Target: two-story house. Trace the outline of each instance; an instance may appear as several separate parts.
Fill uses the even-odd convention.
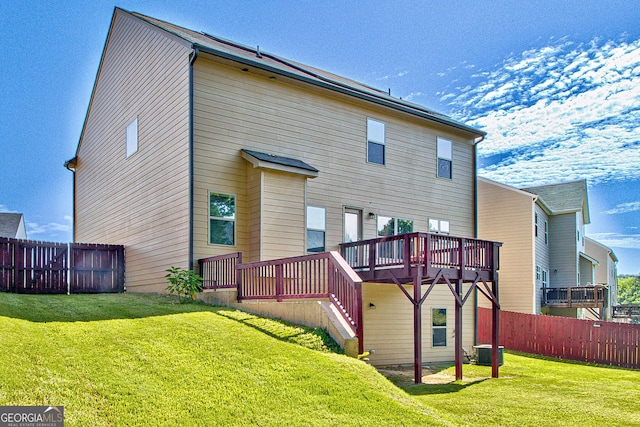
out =
[[[596,281],[596,268],[605,260],[602,253],[589,250],[585,233],[585,225],[590,223],[587,184],[585,180],[522,188],[516,188],[484,178],[478,178],[478,211],[479,237],[503,241],[500,290],[501,309],[532,314],[549,314],[568,317],[589,318],[605,318],[605,309],[610,281]]]
[[[451,267],[436,280],[443,280],[424,301],[424,360],[452,360],[455,323],[460,320],[458,336],[464,346],[473,346],[474,300],[464,306],[453,297],[446,280],[453,280],[465,292],[482,280],[490,282],[497,267],[490,244],[475,252],[479,273],[465,276],[460,268],[453,279],[453,266],[465,265],[457,255],[476,241],[451,239],[446,249],[439,243],[450,236],[476,236],[476,146],[485,133],[438,113],[354,81],[253,48],[136,13],[115,9],[76,153],[65,165],[74,171],[74,240],[118,243],[126,246],[126,290],[136,292],[163,292],[165,271],[170,265],[198,269],[198,260],[241,252],[245,283],[260,275],[271,275],[272,283],[262,279],[262,287],[279,286],[279,300],[285,286],[298,286],[316,279],[317,273],[294,277],[296,268],[265,273],[271,265],[262,265],[255,275],[246,274],[248,264],[340,251],[350,262],[341,272],[352,268],[369,274],[361,291],[358,312],[347,316],[353,324],[359,316],[364,324],[364,338],[359,336],[360,349],[377,350],[369,357],[376,364],[411,363],[415,337],[413,306],[407,298],[418,265],[428,280],[427,266],[438,255],[440,265]],[[238,298],[268,298],[257,289],[241,290]],[[400,279],[388,270],[405,262]],[[413,240],[392,240],[414,232]],[[300,290],[288,294],[291,298],[303,295]],[[222,282],[212,278],[213,287],[220,287]],[[339,292],[327,291],[334,300]]]

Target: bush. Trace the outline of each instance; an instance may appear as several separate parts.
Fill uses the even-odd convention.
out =
[[[167,272],[166,277],[170,284],[166,289],[171,294],[176,294],[182,297],[189,298],[196,301],[196,294],[202,291],[203,278],[192,271],[172,266],[172,267],[166,270]]]

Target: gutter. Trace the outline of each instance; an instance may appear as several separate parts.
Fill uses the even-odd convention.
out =
[[[194,192],[195,194],[194,187],[194,75],[193,66],[198,57],[199,53],[198,47],[194,47],[194,49],[189,60],[189,145],[189,228],[189,252],[188,259],[189,270],[194,270]]]

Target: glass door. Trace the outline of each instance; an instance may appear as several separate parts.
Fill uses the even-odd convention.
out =
[[[354,242],[362,240],[362,210],[350,208],[345,208],[344,213],[344,243]]]

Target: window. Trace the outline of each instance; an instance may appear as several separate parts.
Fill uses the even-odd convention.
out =
[[[371,119],[367,119],[367,161],[370,163],[385,165],[385,123]]]
[[[438,137],[437,140],[437,177],[443,178],[452,179],[452,141]]]
[[[535,237],[539,236],[538,235],[538,214],[536,211],[534,221],[535,234]]]
[[[548,223],[546,220],[544,223],[544,238],[545,244],[548,244]]]
[[[138,117],[136,116],[129,124],[126,129],[126,158],[137,152],[138,148]]]
[[[447,312],[446,308],[432,308],[432,347],[447,347]]]
[[[235,231],[236,207],[235,196],[223,193],[209,192],[209,244],[231,246],[235,245]]]
[[[378,237],[390,236],[399,234],[412,233],[413,231],[413,220],[399,219],[378,215],[377,219],[377,223]]]
[[[434,233],[450,234],[450,225],[449,221],[434,219],[429,218],[429,232]]]
[[[536,265],[536,281],[538,281],[538,283],[541,279],[541,267],[538,265]]]
[[[307,206],[307,252],[325,252],[326,215],[325,208],[319,207]]]
[[[544,270],[543,268],[542,273],[542,284],[543,288],[549,287],[548,286],[548,270]]]

